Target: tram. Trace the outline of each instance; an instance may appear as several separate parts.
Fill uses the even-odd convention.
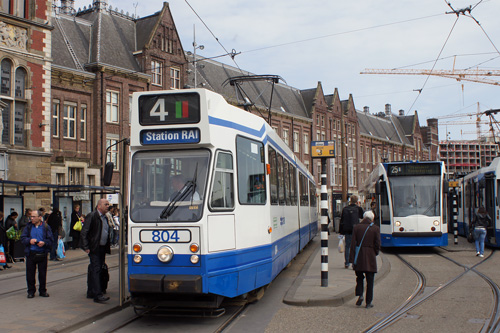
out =
[[[128,221],[128,278],[132,304],[138,306],[217,308],[224,297],[244,296],[270,283],[318,232],[318,213],[314,178],[272,128],[262,118],[227,103],[222,96],[205,89],[188,90],[144,92],[133,94],[130,143],[131,163],[129,178],[128,202],[130,209]]]
[[[448,225],[446,215],[447,201],[445,197],[448,190],[448,184],[445,179],[445,166],[443,162],[427,161],[423,162],[415,161],[396,162],[381,163],[376,166],[363,186],[363,191],[366,197],[372,196],[378,200],[378,221],[375,222],[380,225],[381,241],[381,247],[405,247],[446,246],[448,242]]]
[[[497,240],[500,235],[500,156],[493,160],[489,166],[481,168],[459,179],[457,191],[458,201],[458,232],[460,235],[467,236],[473,221],[474,215],[479,207],[484,206],[492,220],[493,224],[487,228],[487,235],[484,243],[495,248],[499,246]]]

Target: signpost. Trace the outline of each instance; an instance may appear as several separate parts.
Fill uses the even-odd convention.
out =
[[[322,253],[321,258],[321,287],[328,287],[328,209],[327,184],[327,158],[335,158],[335,141],[311,141],[311,154],[312,158],[321,158],[321,249]]]

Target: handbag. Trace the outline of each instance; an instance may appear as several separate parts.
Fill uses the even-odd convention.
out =
[[[468,233],[467,240],[469,243],[473,243],[474,241],[474,236],[472,232],[470,230]]]
[[[58,258],[60,259],[65,258],[65,250],[64,243],[62,239],[59,239],[58,241],[58,245],[56,253],[57,257]]]
[[[338,249],[339,253],[343,253],[345,250],[345,239],[343,235],[339,235],[338,238],[339,236],[339,240]]]
[[[0,266],[5,266],[6,264],[6,260],[5,251],[3,245],[0,244]]]
[[[355,255],[353,263],[353,265],[355,265],[357,264],[357,260],[360,249],[362,245],[364,239],[368,230],[372,225],[373,227],[373,221],[366,229],[359,245],[355,247]]]
[[[82,224],[81,220],[78,220],[73,227],[73,230],[77,231],[81,231],[82,229]]]

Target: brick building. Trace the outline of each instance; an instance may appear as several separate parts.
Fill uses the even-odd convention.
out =
[[[51,43],[52,27],[49,23],[52,1],[44,0],[6,0],[0,2],[0,68],[1,82],[0,97],[1,133],[0,156],[0,179],[14,181],[50,183],[50,174],[51,144],[50,139],[50,88],[51,66]],[[50,200],[48,193],[29,194],[25,194],[25,205],[33,207],[37,204],[47,204]],[[10,195],[19,196],[18,189],[6,187],[3,195]],[[22,202],[21,198],[15,209],[22,215]],[[3,200],[1,210],[13,209],[4,206]]]
[[[112,185],[119,186],[120,173],[123,171],[120,140],[130,137],[130,109],[133,92],[152,90],[181,89],[186,83],[186,57],[167,3],[155,14],[142,18],[134,17],[108,5],[108,1],[93,1],[89,7],[76,11],[71,0],[62,0],[60,8],[55,7],[52,23],[54,27],[52,42],[53,53],[51,135],[53,149],[51,183],[66,185],[78,184],[87,185],[101,185],[102,167],[108,161],[113,161],[115,168]],[[91,199],[87,193],[72,194],[74,201],[88,204]]]
[[[494,142],[490,142],[485,139],[481,141],[477,140],[467,141],[452,140],[439,142],[440,160],[446,164],[448,174],[450,178],[456,178],[461,177],[480,168],[488,166],[499,153],[498,145]]]

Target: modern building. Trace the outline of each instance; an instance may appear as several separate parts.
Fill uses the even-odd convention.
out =
[[[498,145],[485,139],[481,141],[458,141],[452,140],[440,141],[439,144],[440,160],[446,163],[447,168],[447,172],[450,178],[459,178],[482,167],[488,166],[494,158],[498,156],[499,152]]]

